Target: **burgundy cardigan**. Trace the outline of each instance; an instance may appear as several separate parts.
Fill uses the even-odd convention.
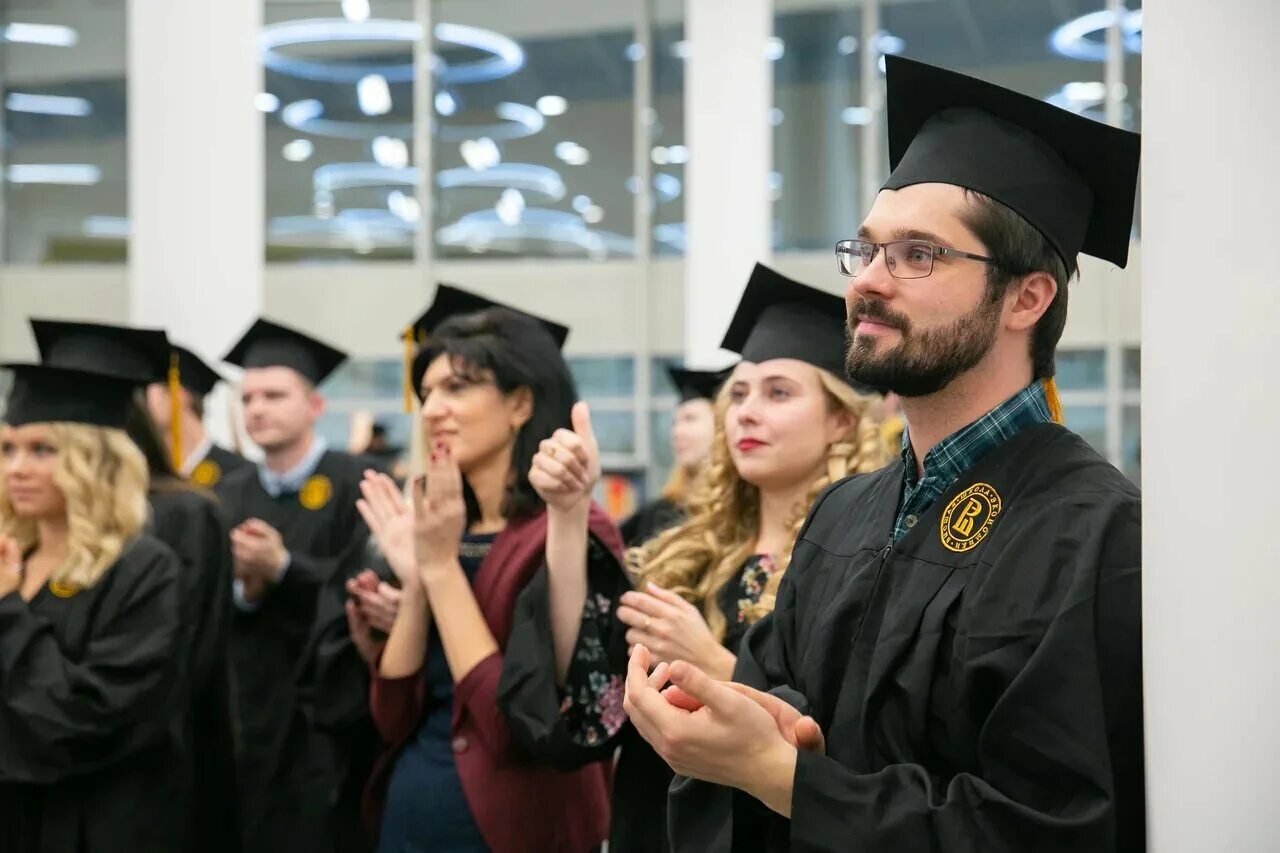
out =
[[[511,523],[498,536],[472,583],[473,594],[500,650],[479,662],[453,690],[452,746],[463,791],[480,832],[493,853],[583,853],[597,848],[609,835],[610,772],[606,762],[597,762],[572,772],[562,772],[522,755],[512,745],[510,731],[497,703],[497,691],[516,601],[537,570],[545,564],[546,513]],[[365,796],[365,816],[375,833],[380,824],[391,773],[402,750],[416,734],[423,721],[425,682],[422,672],[396,679],[381,678],[375,667],[370,698],[372,717],[385,742],[392,746],[376,764]],[[588,529],[617,555],[623,547],[617,529],[601,509],[593,505]]]

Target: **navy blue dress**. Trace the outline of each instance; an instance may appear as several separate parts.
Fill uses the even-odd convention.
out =
[[[415,738],[407,745],[397,761],[390,780],[380,837],[379,853],[488,853],[489,849],[480,833],[465,797],[457,770],[451,745],[451,731],[454,683],[445,656],[443,646],[433,624],[429,633],[428,648],[424,668],[427,682],[425,718]],[[460,564],[472,585],[481,564],[491,548],[496,535],[465,534],[461,545]]]

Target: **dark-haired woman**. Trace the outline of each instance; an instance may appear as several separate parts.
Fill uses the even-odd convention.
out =
[[[489,851],[496,853],[583,852],[598,848],[608,829],[607,769],[598,763],[567,774],[529,760],[513,743],[497,700],[501,692],[554,689],[555,672],[511,685],[504,676],[504,657],[517,599],[532,583],[545,582],[546,507],[528,481],[529,466],[542,441],[568,426],[576,389],[555,341],[541,322],[511,310],[496,308],[452,318],[435,330],[415,360],[413,378],[420,397],[420,446],[406,502],[387,477],[369,475],[360,509],[402,587],[400,606],[373,683],[371,707],[382,736],[394,746],[373,779],[370,798],[382,853]],[[597,561],[621,550],[617,531],[600,510],[593,506],[589,524]]]
[[[153,534],[177,553],[182,565],[181,600],[185,636],[183,661],[189,680],[185,735],[191,751],[192,811],[183,822],[189,838],[187,852],[232,853],[240,848],[232,724],[232,699],[228,648],[231,611],[232,560],[228,528],[212,493],[195,487],[177,474],[139,391],[124,429],[146,458],[149,480],[148,496]]]

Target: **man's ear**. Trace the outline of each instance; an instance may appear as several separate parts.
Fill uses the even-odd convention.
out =
[[[1025,331],[1033,328],[1052,304],[1057,294],[1058,285],[1053,276],[1046,272],[1035,272],[1024,277],[1009,288],[1005,298],[1005,324],[1008,329],[1016,331]]]

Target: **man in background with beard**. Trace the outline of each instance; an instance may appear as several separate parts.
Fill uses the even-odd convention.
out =
[[[860,229],[836,248],[841,269],[851,280],[846,299],[851,340],[847,367],[853,379],[900,395],[907,424],[900,463],[833,485],[815,504],[797,543],[773,613],[748,633],[730,686],[681,661],[648,672],[649,653],[638,646],[628,671],[626,708],[639,731],[680,774],[671,793],[669,824],[674,851],[754,850],[1111,853],[1145,850],[1140,625],[1140,493],[1081,439],[1059,425],[1053,354],[1066,320],[1067,289],[1081,251],[1123,265],[1127,259],[1138,162],[1138,137],[982,82],[900,58],[888,57],[890,152],[894,170]]]

